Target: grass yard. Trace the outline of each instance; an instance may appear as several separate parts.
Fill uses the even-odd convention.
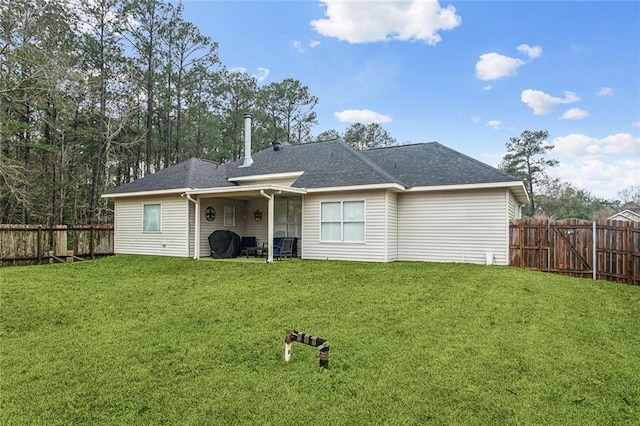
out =
[[[99,260],[67,264],[0,269],[0,423],[8,425],[137,424],[481,424],[638,424],[640,417],[640,288],[494,266],[414,263],[371,264],[321,261],[283,261],[268,265],[261,262],[172,259],[121,255]],[[319,369],[315,349],[295,342],[290,363],[283,361],[283,336],[288,327],[330,340],[330,369]]]

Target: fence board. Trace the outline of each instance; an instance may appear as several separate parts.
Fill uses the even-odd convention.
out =
[[[581,277],[593,277],[595,260],[595,278],[637,285],[640,285],[640,223],[625,221],[615,221],[599,220],[595,222],[595,235],[594,231],[594,222],[572,219],[553,221],[534,219],[520,219],[510,223],[510,265],[523,268]]]
[[[14,225],[0,224],[0,266],[18,265],[40,263],[48,263],[53,259],[57,261],[73,258],[95,257],[114,254],[114,230],[113,225],[58,225],[51,227],[39,225]]]

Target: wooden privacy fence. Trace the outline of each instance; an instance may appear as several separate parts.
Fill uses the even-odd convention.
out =
[[[627,221],[615,221],[599,220],[594,222],[575,219],[552,221],[536,219],[520,219],[510,223],[510,265],[523,268],[574,276],[606,280],[629,284],[640,285],[640,223]]]
[[[53,261],[63,262],[74,259],[94,258],[98,256],[112,255],[114,251],[114,230],[113,225],[57,225],[52,227],[39,225],[14,225],[0,224],[0,266],[46,263]]]

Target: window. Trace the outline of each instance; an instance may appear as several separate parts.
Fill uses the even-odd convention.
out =
[[[143,232],[154,232],[158,233],[161,232],[161,204],[143,204]]]
[[[275,197],[274,224],[274,235],[278,236],[295,237],[301,238],[302,214],[302,202],[300,197],[284,198],[286,197]]]
[[[235,225],[235,207],[230,205],[225,205],[224,208],[224,226],[230,227],[234,227]]]
[[[365,238],[365,225],[364,221],[365,215],[365,208],[364,201],[345,201],[343,202],[327,202],[321,203],[321,231],[320,240],[326,242],[364,242]]]

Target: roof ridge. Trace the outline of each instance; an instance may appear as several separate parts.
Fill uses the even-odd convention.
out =
[[[359,151],[355,149],[349,145],[341,138],[336,138],[337,142],[344,148],[354,156],[364,163],[369,167],[376,173],[383,178],[388,180],[394,183],[399,183],[406,186],[398,177],[391,174],[383,169],[379,164],[374,161],[367,158],[363,153],[363,151]]]
[[[441,145],[439,142],[435,141],[430,141],[432,142],[419,142],[411,143],[395,144],[391,145],[372,148],[367,149],[362,152],[381,150],[388,149],[394,149],[406,147],[416,146],[420,146],[436,144]]]
[[[220,167],[224,167],[225,165],[220,163],[213,160],[202,159],[197,157],[192,157],[183,163],[187,163],[187,170],[184,183],[186,187],[195,188],[194,183],[194,176],[196,173],[196,168],[199,163],[208,163],[216,166],[216,170]]]
[[[194,169],[194,165],[197,160],[197,158],[193,157],[188,160],[187,161],[187,170],[185,182],[185,187],[192,188],[193,188],[192,182],[193,180]]]

